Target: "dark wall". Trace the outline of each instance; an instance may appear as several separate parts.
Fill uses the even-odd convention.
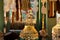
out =
[[[3,0],[0,0],[0,32],[2,32],[3,28],[3,22],[4,24],[3,19],[3,15],[4,17],[3,12]]]
[[[53,28],[56,24],[56,18],[47,18],[47,25],[48,37],[49,35],[48,40],[52,40],[52,26]]]

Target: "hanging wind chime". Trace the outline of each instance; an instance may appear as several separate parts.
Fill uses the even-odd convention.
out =
[[[48,1],[46,0],[41,0],[42,4],[42,10],[41,8],[42,16],[42,30],[40,30],[40,36],[42,36],[42,40],[46,40],[47,33],[45,27],[44,22],[44,18],[47,12],[47,8],[44,7],[44,4]]]

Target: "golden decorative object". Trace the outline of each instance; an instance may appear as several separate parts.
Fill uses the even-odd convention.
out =
[[[31,40],[38,39],[38,33],[34,27],[33,25],[25,25],[25,27],[20,34],[20,37],[27,40]]]
[[[38,33],[34,27],[33,22],[33,17],[32,16],[34,15],[30,14],[27,14],[26,23],[25,27],[24,28],[20,33],[20,37],[23,39],[28,40],[33,40],[38,39]],[[29,13],[30,13],[30,12],[29,11]]]
[[[46,38],[48,34],[46,31],[45,27],[44,26],[44,15],[43,13],[42,20],[42,30],[38,31],[40,32],[40,36],[42,36],[42,40],[46,40]]]

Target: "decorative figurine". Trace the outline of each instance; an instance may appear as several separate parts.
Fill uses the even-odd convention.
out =
[[[57,10],[56,15],[56,17],[57,21],[56,19],[57,23],[52,29],[52,40],[60,40],[60,14],[58,12]]]
[[[38,39],[38,33],[34,27],[33,19],[32,10],[29,10],[31,11],[27,14],[26,21],[24,29],[20,32],[20,37],[25,40],[33,40]]]

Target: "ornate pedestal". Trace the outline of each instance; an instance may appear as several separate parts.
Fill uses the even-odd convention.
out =
[[[21,31],[20,36],[22,39],[29,40],[33,40],[38,39],[38,33],[34,27],[33,25],[26,25],[24,29]]]

